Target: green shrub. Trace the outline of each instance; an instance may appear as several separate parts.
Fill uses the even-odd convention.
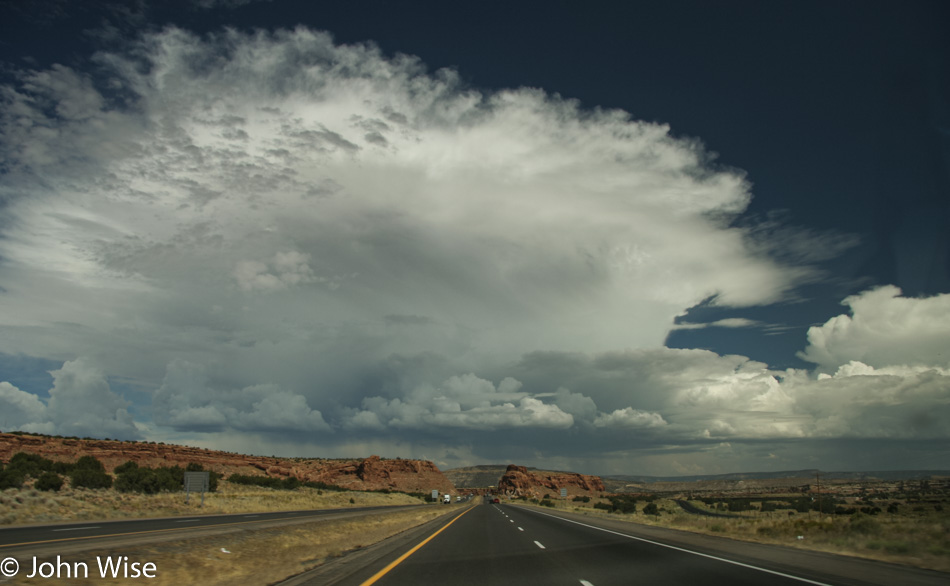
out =
[[[75,464],[70,462],[65,462],[55,461],[50,471],[54,472],[61,475],[69,475],[75,468]]]
[[[38,478],[34,485],[37,490],[46,491],[58,491],[62,488],[64,481],[60,475],[53,472],[45,472]]]
[[[644,514],[659,516],[659,512],[658,508],[656,504],[651,502],[646,505],[643,509]]]
[[[75,462],[75,470],[87,470],[105,472],[105,469],[103,465],[99,460],[92,456],[87,455],[81,457]]]
[[[12,456],[7,466],[8,469],[18,471],[22,474],[37,477],[44,471],[49,470],[53,462],[35,454],[23,452],[18,452]]]
[[[292,490],[302,486],[311,488],[342,491],[346,489],[318,482],[302,482],[294,477],[290,477],[283,479],[265,476],[254,476],[234,474],[227,478],[228,482],[239,484],[265,487],[280,490]]]
[[[6,470],[0,471],[0,490],[4,490],[8,488],[20,488],[24,481],[25,475],[18,471],[7,468]]]
[[[116,467],[113,472],[117,475],[119,475],[131,470],[134,470],[140,468],[136,462],[130,460]]]
[[[587,503],[591,500],[590,497],[585,495],[586,496],[576,496],[572,499],[574,503],[575,502],[580,502]]]
[[[77,467],[70,475],[71,485],[75,488],[88,488],[92,489],[107,488],[111,488],[113,483],[113,478],[102,470],[98,470],[90,468],[81,468]],[[93,458],[97,463],[99,462]]]
[[[748,511],[753,509],[750,499],[729,499],[727,507],[729,512],[737,512]]]
[[[183,475],[177,474],[181,469],[177,466],[172,468],[164,467],[156,469],[134,467],[126,467],[117,477],[115,483],[115,489],[121,492],[138,492],[146,494],[155,494],[165,491],[170,492],[181,491],[183,484]]]
[[[555,503],[553,502],[549,499],[542,499],[539,503],[539,505],[552,508],[555,507]]]

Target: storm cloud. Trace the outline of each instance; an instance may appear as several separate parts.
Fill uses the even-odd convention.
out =
[[[825,374],[775,370],[744,357],[662,347],[676,317],[699,303],[738,308],[787,301],[797,286],[817,278],[809,260],[820,257],[828,242],[797,233],[795,255],[775,255],[762,241],[762,229],[733,222],[750,204],[751,189],[742,172],[718,167],[699,141],[674,138],[666,125],[637,121],[623,111],[582,108],[577,102],[529,88],[490,92],[471,89],[451,70],[429,71],[413,56],[387,57],[371,44],[336,45],[328,34],[307,30],[245,33],[229,30],[202,37],[174,28],[142,37],[125,52],[98,53],[96,75],[64,67],[21,72],[17,83],[0,88],[4,211],[0,252],[5,290],[0,351],[64,361],[48,400],[0,382],[0,400],[13,427],[41,431],[181,438],[228,449],[255,436],[262,445],[335,455],[370,449],[407,457],[504,458],[508,432],[537,457],[569,454],[576,469],[609,440],[615,457],[688,445],[697,453],[726,443],[836,438],[946,438],[947,359],[926,351],[905,360],[890,351],[915,330],[878,317],[891,310],[929,324],[931,338],[944,341],[950,332],[942,300],[904,300],[888,288],[845,299],[854,312],[811,330],[803,355]],[[96,396],[100,406],[79,420],[64,416],[70,404]],[[128,400],[113,393],[106,376],[132,381]],[[743,328],[756,322],[735,317],[712,325]],[[656,469],[691,466],[672,456]]]

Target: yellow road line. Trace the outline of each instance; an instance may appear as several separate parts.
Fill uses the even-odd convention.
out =
[[[359,586],[369,586],[373,584],[398,565],[434,538],[461,517],[471,511],[475,507],[470,507],[461,513],[444,526],[391,563],[364,582]]]

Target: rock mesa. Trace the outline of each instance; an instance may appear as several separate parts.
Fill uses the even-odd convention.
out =
[[[293,476],[302,481],[315,481],[355,490],[391,490],[407,492],[427,492],[437,489],[441,492],[455,493],[455,487],[432,462],[419,460],[385,459],[376,456],[360,459],[282,458],[246,455],[193,447],[147,442],[127,442],[112,440],[82,439],[0,433],[0,461],[6,462],[18,451],[34,453],[55,461],[76,461],[80,456],[90,455],[100,460],[109,472],[119,465],[131,460],[145,467],[176,466],[186,467],[190,462],[200,464],[207,470],[213,470],[227,477],[232,474],[261,475],[284,478]]]
[[[566,488],[569,498],[575,496],[590,496],[596,493],[603,493],[606,489],[600,477],[575,473],[558,472],[554,473],[530,472],[525,466],[509,465],[505,473],[499,481],[498,488],[501,493],[511,496],[525,496],[531,498],[539,498],[547,494],[556,497],[560,495],[560,489]]]

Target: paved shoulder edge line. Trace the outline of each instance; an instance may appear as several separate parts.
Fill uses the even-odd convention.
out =
[[[634,540],[694,555],[746,568],[782,577],[817,586],[831,586],[829,584],[752,565],[679,547],[635,536],[562,517],[539,511],[530,511],[530,512],[604,532]]]

